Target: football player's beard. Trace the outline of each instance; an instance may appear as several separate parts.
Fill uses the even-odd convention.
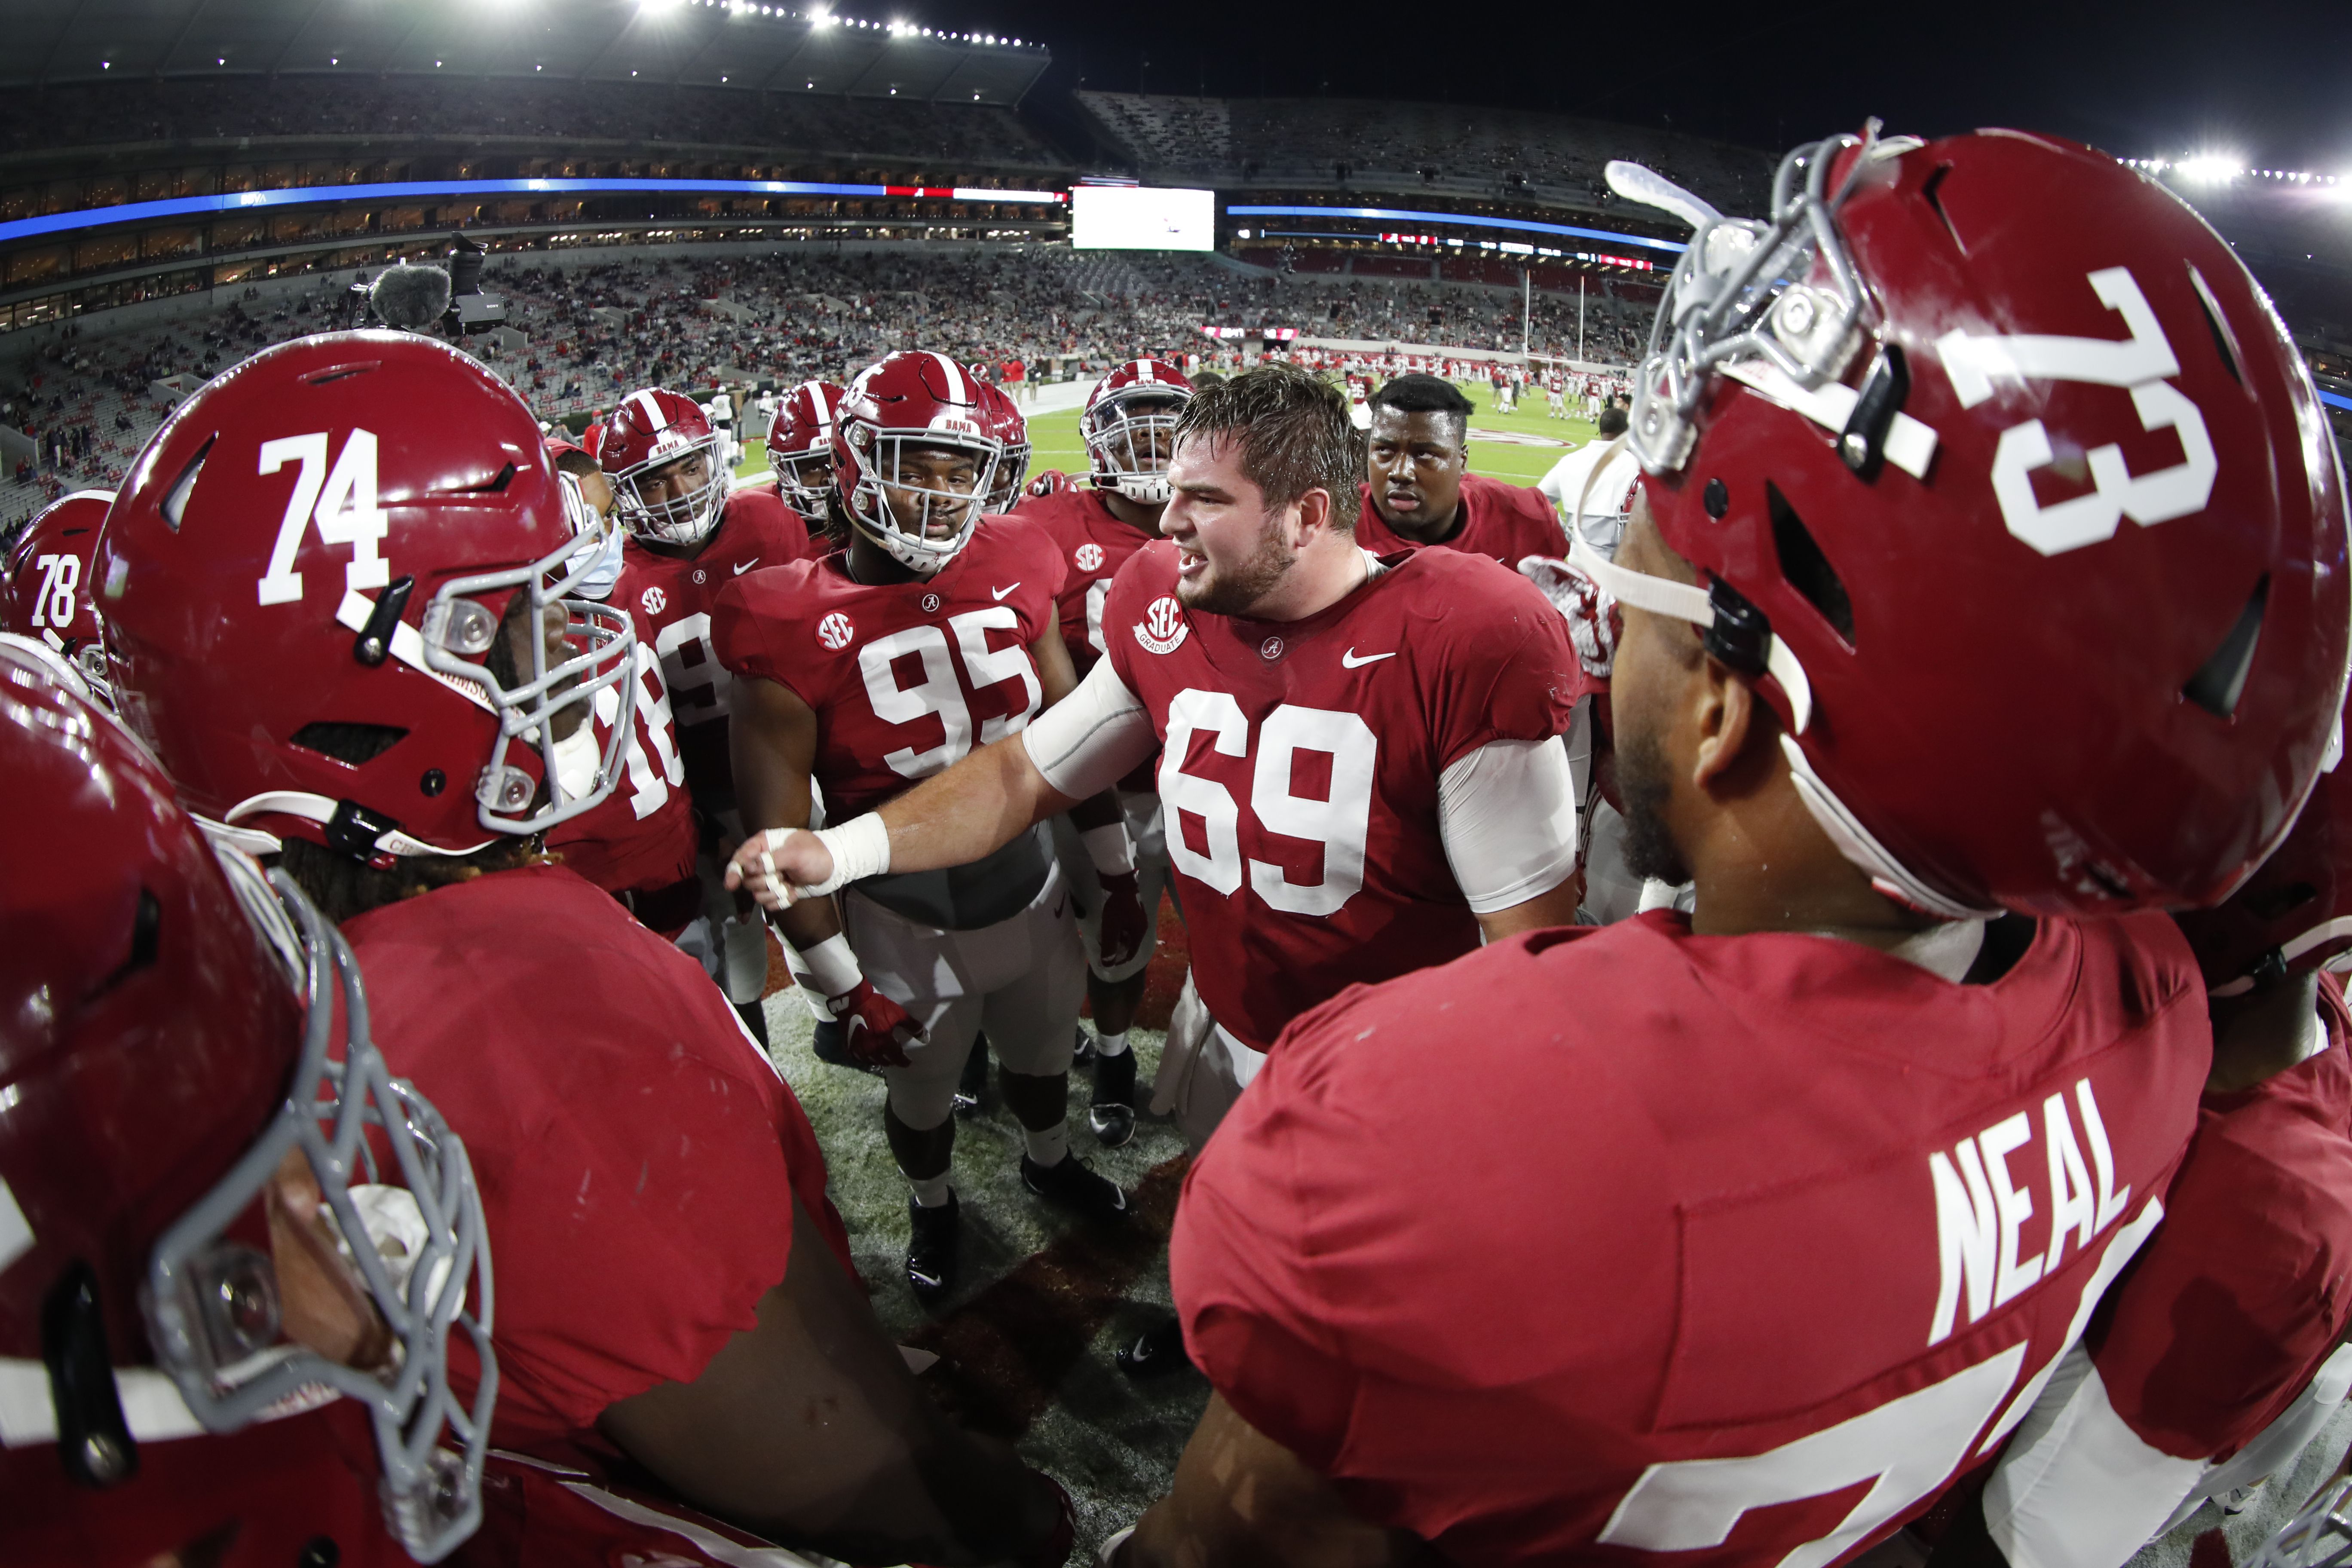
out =
[[[1669,763],[1655,737],[1621,725],[1617,738],[1616,778],[1626,826],[1625,859],[1628,869],[1639,877],[1677,886],[1692,880],[1662,813],[1671,795]]]
[[[1253,552],[1228,574],[1213,564],[1202,582],[1187,590],[1187,585],[1180,582],[1177,595],[1189,610],[1225,616],[1246,616],[1279,582],[1296,562],[1277,521],[1269,519]]]

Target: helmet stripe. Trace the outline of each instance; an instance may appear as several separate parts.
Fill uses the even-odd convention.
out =
[[[949,356],[932,352],[929,356],[939,363],[947,372],[951,395],[958,401],[969,404],[977,403],[977,396],[963,368]]]
[[[638,406],[646,417],[648,430],[657,430],[667,427],[669,421],[662,410],[651,389],[646,389],[635,394],[630,400]]]

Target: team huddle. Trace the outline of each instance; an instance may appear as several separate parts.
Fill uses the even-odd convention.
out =
[[[1628,164],[1612,181],[1693,226],[1633,392],[1568,479],[1536,491],[1467,474],[1469,402],[1434,375],[1387,382],[1360,432],[1342,388],[1282,363],[1197,386],[1160,358],[1113,369],[1080,415],[1091,472],[1032,479],[1020,412],[948,356],[908,351],[778,404],[764,480],[733,483],[724,434],[681,392],[645,388],[573,442],[455,348],[402,331],[331,332],[265,350],[182,403],[114,491],[57,501],[8,553],[0,681],[0,1470],[9,1563],[1065,1563],[1079,1524],[1061,1483],[941,1414],[874,1316],[826,1189],[826,1152],[765,1050],[768,953],[779,942],[825,1059],[884,1080],[883,1138],[908,1186],[903,1288],[936,1303],[960,1275],[956,1098],[982,1037],[1021,1134],[1025,1193],[1088,1226],[1129,1226],[1129,1196],[1079,1151],[1126,1143],[1149,1103],[1193,1146],[1168,1259],[1178,1316],[1118,1351],[1131,1376],[1199,1369],[1214,1390],[1162,1500],[1101,1545],[1105,1564],[1536,1563],[1648,1558],[1829,1565],[1908,1528],[1945,1567],[2113,1568],[2197,1509],[2285,1473],[2352,1385],[2352,1016],[2328,964],[2352,950],[2352,860],[2335,827],[2352,607],[2343,477],[2294,344],[2230,248],[2159,186],[2086,148],[2013,132],[1885,140],[1873,129],[1791,153],[1764,220],[1736,220]],[[1151,1082],[1129,1041],[1165,898],[1192,964]]]

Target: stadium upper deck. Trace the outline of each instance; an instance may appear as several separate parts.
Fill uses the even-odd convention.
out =
[[[1103,150],[1151,183],[1263,187],[1322,185],[1528,200],[1589,213],[1612,213],[1623,205],[1604,184],[1603,167],[1613,157],[1646,163],[1729,212],[1757,211],[1768,198],[1775,155],[1692,136],[1555,114],[1465,106],[1341,99],[1214,100],[1083,90],[1075,95],[1099,132]]]

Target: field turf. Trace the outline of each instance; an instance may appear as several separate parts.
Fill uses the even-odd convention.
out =
[[[1470,384],[1463,387],[1479,411],[1472,416],[1471,471],[1516,484],[1532,485],[1566,452],[1591,440],[1594,427],[1583,418],[1549,419],[1541,395],[1522,400],[1519,412],[1503,416],[1494,412],[1491,390],[1482,384]],[[1032,474],[1052,468],[1080,476],[1088,470],[1088,458],[1078,433],[1078,411],[1074,409],[1037,416],[1028,423],[1033,449]],[[750,441],[738,473],[756,473],[767,466],[761,441]],[[1502,432],[1561,442],[1559,446],[1531,446],[1478,437],[1479,431]]]

